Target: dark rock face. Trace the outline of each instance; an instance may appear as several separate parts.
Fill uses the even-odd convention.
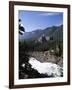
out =
[[[27,62],[24,68],[23,66],[23,69],[19,71],[19,79],[23,79],[32,78],[43,78],[48,77],[48,75],[42,74],[41,74],[36,70],[30,67],[32,66],[28,63]]]

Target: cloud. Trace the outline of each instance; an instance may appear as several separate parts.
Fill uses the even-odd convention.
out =
[[[52,16],[61,14],[62,13],[54,12],[50,12],[48,13],[44,13],[38,14],[41,16]]]

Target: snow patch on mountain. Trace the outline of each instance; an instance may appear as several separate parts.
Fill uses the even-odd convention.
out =
[[[52,63],[48,62],[50,63],[46,62],[44,62],[42,63],[33,57],[31,57],[29,58],[29,62],[32,66],[32,68],[33,68],[39,72],[41,74],[47,74],[48,76],[59,77],[63,74],[63,68],[56,64]]]

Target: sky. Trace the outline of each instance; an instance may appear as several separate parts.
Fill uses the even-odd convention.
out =
[[[50,12],[46,11],[48,12],[42,11],[31,11],[19,10],[19,12],[18,16],[19,14],[18,18],[21,19],[21,22],[19,23],[23,24],[24,27],[26,32],[30,32],[35,30],[40,29],[42,30],[48,27],[54,26],[58,26],[62,24],[63,24],[63,13],[61,12]]]

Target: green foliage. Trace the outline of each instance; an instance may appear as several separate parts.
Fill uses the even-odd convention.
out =
[[[47,42],[41,43],[37,41],[36,43],[34,39],[33,41],[25,41],[19,42],[19,48],[21,51],[22,52],[35,51],[43,51],[52,50],[52,48],[55,52],[55,55],[59,54],[57,55],[61,56],[63,52],[63,42],[61,41],[52,41],[52,40]],[[56,49],[58,45],[59,53]]]
[[[50,40],[53,40],[53,36],[52,37],[51,35]]]

